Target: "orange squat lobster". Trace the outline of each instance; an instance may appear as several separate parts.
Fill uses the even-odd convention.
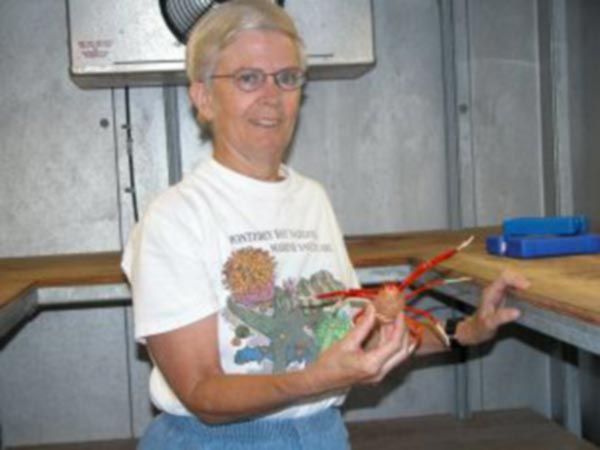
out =
[[[417,348],[421,342],[424,331],[428,326],[448,347],[449,343],[448,338],[439,320],[426,310],[418,309],[406,304],[407,301],[436,286],[469,280],[467,278],[451,279],[437,279],[425,284],[419,288],[403,295],[404,291],[426,272],[470,245],[474,238],[472,235],[458,246],[442,253],[419,265],[402,282],[385,283],[382,288],[351,289],[350,290],[329,292],[318,295],[317,298],[322,300],[329,299],[336,299],[359,298],[371,301],[375,309],[376,316],[380,324],[388,324],[394,322],[403,309],[405,313],[404,320]],[[354,317],[355,323],[364,313],[364,309]]]

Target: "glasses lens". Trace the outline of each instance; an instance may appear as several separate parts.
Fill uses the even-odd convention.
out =
[[[278,86],[285,90],[293,90],[298,88],[303,85],[305,81],[305,77],[304,73],[301,69],[293,68],[288,69],[284,69],[276,73],[274,76]]]
[[[242,69],[234,74],[234,79],[236,84],[241,90],[246,91],[252,91],[258,89],[264,82],[266,78],[266,74],[262,70],[258,69]]]

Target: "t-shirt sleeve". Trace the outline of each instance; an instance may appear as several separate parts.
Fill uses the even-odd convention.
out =
[[[151,209],[134,228],[125,249],[122,264],[122,269],[129,279],[132,291],[135,337],[138,342],[144,343],[147,336],[170,331],[182,327],[216,312],[219,308],[214,290],[211,285],[206,258],[203,258],[202,237],[193,224],[172,212]]]
[[[353,288],[360,288],[360,283],[356,271],[350,259],[343,235],[341,228],[339,224],[332,205],[324,189],[319,185],[320,190],[323,203],[329,225],[332,230],[333,244],[335,256],[338,260],[338,266],[341,268],[343,280],[342,281],[348,289]]]

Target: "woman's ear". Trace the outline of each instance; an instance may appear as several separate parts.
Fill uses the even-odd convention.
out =
[[[190,100],[197,110],[199,119],[205,122],[211,122],[214,115],[212,93],[209,87],[203,82],[194,81],[191,84],[188,91]]]

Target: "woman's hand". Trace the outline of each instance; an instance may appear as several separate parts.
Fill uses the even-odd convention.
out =
[[[500,326],[518,319],[520,312],[518,309],[505,307],[506,294],[511,289],[525,289],[529,287],[530,283],[524,276],[517,272],[509,270],[506,270],[491,284],[484,289],[480,305],[474,314],[458,325],[456,337],[459,342],[463,345],[475,345],[487,341],[494,337]]]
[[[307,368],[313,380],[322,388],[330,390],[346,388],[356,384],[367,384],[379,382],[396,366],[408,358],[414,350],[414,344],[411,339],[405,323],[403,314],[399,314],[397,319],[392,323],[378,326],[375,311],[373,305],[368,305],[361,321],[341,340],[322,353],[316,362]],[[378,333],[373,337],[374,332]]]

